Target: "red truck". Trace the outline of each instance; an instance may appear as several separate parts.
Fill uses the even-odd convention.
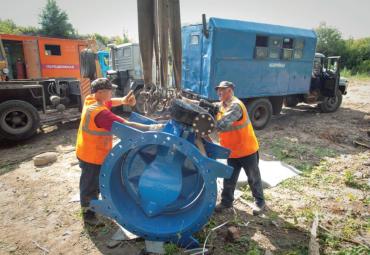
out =
[[[22,140],[30,137],[36,133],[38,128],[43,125],[61,122],[79,118],[81,103],[86,95],[90,93],[90,80],[81,76],[80,52],[87,48],[95,49],[95,40],[76,40],[31,36],[0,34],[0,138],[11,140]]]

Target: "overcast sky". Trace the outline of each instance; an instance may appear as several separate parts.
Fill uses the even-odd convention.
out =
[[[180,0],[181,6],[181,15],[182,23],[193,23],[201,20],[201,14],[205,13],[208,17],[215,17],[244,20],[306,28],[316,28],[322,20],[330,26],[335,27],[341,31],[344,38],[352,37],[357,38],[370,36],[370,0],[225,0]],[[136,0],[57,0],[59,7],[67,12],[70,21],[80,34],[87,34],[96,32],[105,35],[121,35],[125,29],[131,38],[137,41],[137,17]],[[38,26],[38,16],[47,0],[0,0],[0,19],[11,19],[17,24],[24,26]]]

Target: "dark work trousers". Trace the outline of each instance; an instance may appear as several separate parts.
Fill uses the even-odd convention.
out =
[[[80,160],[79,165],[82,171],[81,173],[80,180],[80,201],[81,207],[89,207],[89,204],[91,200],[93,200],[98,199],[99,191],[99,177],[101,165],[97,165],[85,162]]]
[[[227,207],[232,206],[234,199],[234,193],[240,172],[242,167],[244,169],[247,176],[249,185],[256,203],[260,206],[264,205],[265,202],[264,197],[261,177],[258,165],[259,161],[259,156],[258,151],[251,155],[245,157],[239,158],[229,158],[227,161],[228,165],[234,168],[232,176],[228,179],[224,179],[223,186],[223,190],[221,195],[222,199],[221,203]]]

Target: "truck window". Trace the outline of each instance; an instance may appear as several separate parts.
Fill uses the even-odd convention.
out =
[[[300,39],[296,39],[294,43],[294,59],[301,59],[303,56],[304,40]]]
[[[198,45],[199,43],[199,35],[197,34],[195,35],[191,35],[190,42],[191,45]]]
[[[255,58],[258,59],[262,59],[267,58],[268,54],[268,37],[266,36],[256,36],[256,41],[255,54]]]
[[[281,38],[272,37],[270,38],[269,49],[269,58],[275,59],[279,59],[280,57],[281,48],[282,40]]]
[[[55,45],[45,44],[44,49],[45,47],[45,55],[52,56],[61,56],[61,50],[60,45]]]
[[[283,51],[282,58],[285,60],[291,60],[293,56],[293,39],[291,38],[284,38],[283,41]]]

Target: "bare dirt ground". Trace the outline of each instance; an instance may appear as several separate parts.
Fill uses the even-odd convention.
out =
[[[351,81],[349,88],[348,95],[344,96],[342,106],[337,112],[330,114],[322,114],[315,106],[301,105],[295,108],[284,108],[281,115],[273,119],[268,128],[257,132],[261,145],[260,153],[263,159],[278,159],[293,165],[304,172],[301,176],[285,181],[276,187],[265,190],[269,210],[260,217],[252,216],[251,210],[245,203],[252,198],[247,187],[243,188],[243,196],[235,204],[235,209],[219,214],[214,215],[204,229],[196,235],[202,242],[212,228],[228,220],[229,224],[211,234],[207,244],[213,254],[307,254],[310,237],[310,229],[316,214],[319,218],[318,238],[322,254],[369,254],[370,234],[369,206],[370,202],[370,150],[362,146],[355,146],[354,141],[370,145],[370,82],[360,81]],[[107,219],[105,227],[96,228],[86,227],[82,224],[79,203],[69,201],[77,193],[80,171],[74,152],[77,122],[46,128],[44,132],[26,142],[11,145],[1,141],[0,154],[0,254],[138,254],[144,245],[142,241],[127,241],[110,250],[105,243],[115,231],[117,227]],[[37,167],[33,165],[32,157],[46,151],[55,151],[59,154],[57,162],[44,167]],[[241,234],[240,239],[234,242],[226,240],[226,230],[228,226],[236,226]],[[166,246],[169,253],[176,254],[182,252],[171,246]]]

